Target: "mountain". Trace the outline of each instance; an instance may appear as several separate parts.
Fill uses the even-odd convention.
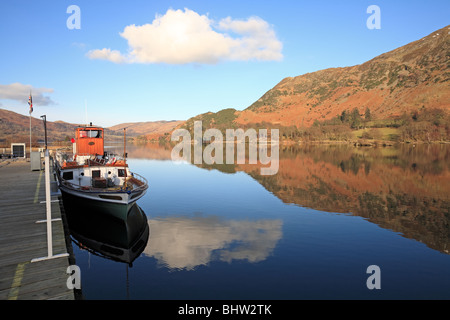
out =
[[[376,118],[389,118],[420,110],[423,106],[429,109],[436,108],[450,109],[450,25],[421,39],[389,52],[376,57],[360,65],[342,68],[333,68],[319,71],[292,78],[285,78],[244,111],[240,112],[235,121],[242,124],[265,121],[288,126],[293,125],[310,127],[316,119],[320,121],[333,118],[346,110],[358,109],[360,114],[364,114],[366,107],[370,108],[372,116]]]
[[[5,109],[0,109],[0,141],[7,145],[11,142],[29,142],[30,126],[30,120],[29,116],[25,116]],[[61,121],[53,122],[47,121],[47,134],[49,141],[61,141],[66,139],[66,136],[73,137],[73,133],[77,125],[68,123]],[[31,117],[32,140],[34,144],[39,140],[44,140],[45,136],[44,130],[43,119]]]
[[[372,119],[395,119],[405,114],[409,115],[413,113],[439,109],[449,114],[450,105],[450,26],[447,26],[423,38],[391,51],[378,56],[362,64],[350,67],[332,68],[284,79],[250,106],[242,111],[228,109],[215,113],[206,113],[189,119],[184,127],[190,128],[195,120],[207,120],[206,127],[219,123],[223,126],[229,128],[254,126],[258,124],[265,124],[266,128],[271,126],[305,128],[311,127],[316,121],[326,121],[340,116],[345,111],[349,113],[356,108],[362,117],[368,108]]]
[[[5,109],[0,109],[0,144],[7,146],[12,142],[29,142],[30,126],[30,120],[29,116],[25,116]],[[172,130],[183,121],[157,121],[155,122],[150,122],[128,123],[116,125],[105,129],[105,135],[109,140],[123,139],[123,128],[127,128],[127,137],[135,137],[141,135],[147,135],[151,134],[156,136],[163,135]],[[61,121],[47,121],[47,136],[49,142],[60,141],[67,141],[74,136],[75,128],[84,124],[74,124]],[[34,145],[39,140],[43,141],[45,137],[43,119],[31,117],[32,140]]]
[[[145,136],[149,141],[152,138],[158,137],[172,131],[178,126],[185,122],[183,121],[171,120],[173,121],[159,121],[147,122],[125,123],[116,125],[108,128],[112,131],[120,131],[127,127],[127,135],[138,136]]]

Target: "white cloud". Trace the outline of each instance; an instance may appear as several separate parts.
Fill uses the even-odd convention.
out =
[[[27,85],[19,83],[13,83],[6,85],[0,84],[0,99],[15,100],[20,102],[27,103],[29,96],[30,92],[32,93],[33,105],[37,105],[44,106],[55,104],[48,96],[44,96],[45,93],[53,93],[54,90],[50,88],[35,88],[31,85]]]
[[[253,17],[246,20],[234,20],[230,17],[223,19],[217,23],[205,16],[188,9],[183,10],[174,10],[170,9],[163,15],[157,15],[152,23],[139,26],[133,25],[126,26],[120,35],[128,41],[128,54],[123,54],[118,51],[107,48],[88,51],[87,56],[92,59],[103,59],[118,63],[160,63],[177,64],[198,63],[212,64],[225,60],[236,60],[240,61],[255,60],[281,60],[283,56],[281,52],[282,44],[277,38],[275,32],[267,22],[258,17]]]
[[[231,59],[236,60],[248,60],[252,59],[263,60],[281,60],[283,56],[281,52],[282,48],[282,43],[277,38],[275,33],[267,22],[258,17],[253,17],[246,20],[233,20],[229,17],[222,20],[218,23],[219,30],[230,31],[243,36],[235,40],[233,47]]]
[[[94,59],[107,60],[111,61],[115,63],[124,63],[126,59],[118,50],[113,50],[105,48],[104,49],[98,50],[93,50],[88,53],[89,58]]]

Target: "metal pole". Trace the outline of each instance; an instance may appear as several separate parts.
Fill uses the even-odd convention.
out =
[[[47,231],[48,253],[48,257],[52,257],[53,256],[53,252],[52,247],[53,249],[52,240],[52,230],[51,219],[52,221],[51,214],[51,205],[50,182],[50,165],[49,152],[47,148],[45,151],[45,177],[46,199],[46,209],[47,227]]]
[[[126,150],[126,126],[124,129],[124,151],[123,155],[124,167],[124,172],[125,176],[124,183],[124,187],[126,184],[127,178],[126,161],[126,155],[127,157]]]
[[[45,140],[45,149],[47,149],[47,135],[46,120],[46,115],[42,115],[41,117],[43,120],[44,124]]]
[[[125,162],[126,160],[126,128],[124,128],[124,151],[123,156]]]
[[[30,107],[29,111],[29,115],[30,131],[30,160],[31,162],[32,145],[32,140],[31,136],[32,134],[31,125],[31,121],[32,105],[32,100],[31,91],[30,89],[30,94],[28,103]]]
[[[30,162],[31,160],[32,146],[32,142],[31,133],[32,135],[31,128],[31,111],[29,114],[30,133]]]

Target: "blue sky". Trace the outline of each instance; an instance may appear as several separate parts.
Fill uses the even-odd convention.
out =
[[[0,107],[28,116],[28,93],[33,90],[34,118],[46,114],[49,121],[61,120],[80,124],[86,122],[86,104],[88,121],[104,126],[128,122],[167,120],[182,120],[209,111],[215,112],[225,108],[245,109],[284,78],[332,67],[344,67],[362,63],[380,54],[419,39],[449,24],[450,1],[381,1],[377,0],[333,1],[267,0],[187,1],[79,1],[38,1],[6,0],[0,2]],[[381,29],[368,29],[365,21],[372,15],[366,12],[369,5],[377,5],[380,9]],[[68,29],[67,22],[74,12],[66,13],[69,5],[77,5],[80,10],[80,29]],[[179,30],[190,30],[190,34],[181,36]]]

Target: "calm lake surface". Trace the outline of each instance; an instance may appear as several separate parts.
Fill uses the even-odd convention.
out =
[[[119,246],[122,238],[137,237],[143,223],[148,224],[149,236],[142,240],[145,244],[137,253],[131,264],[115,261],[90,250],[87,243],[73,244],[76,261],[81,270],[82,290],[85,299],[287,299],[450,299],[450,145],[403,145],[399,147],[371,148],[356,148],[348,145],[280,147],[279,171],[276,175],[262,176],[258,165],[196,165],[171,161],[171,148],[150,144],[139,146],[127,146],[128,160],[131,170],[144,176],[149,182],[147,194],[137,202],[148,220],[135,220],[133,227],[98,221],[94,231],[86,230],[86,235],[101,233],[105,242],[111,241]],[[378,266],[381,289],[368,289],[367,280],[373,274],[366,269],[372,265]]]

